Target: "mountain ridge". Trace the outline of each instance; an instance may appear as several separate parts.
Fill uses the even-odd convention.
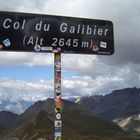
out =
[[[132,140],[127,136],[126,132],[114,123],[100,118],[95,116],[92,114],[81,105],[76,104],[70,101],[62,100],[63,106],[62,104],[63,112],[62,116],[63,126],[63,138],[66,140],[70,139],[77,140],[82,140],[80,139],[88,140],[92,140],[96,138],[96,139],[100,140],[104,139],[105,140]],[[44,138],[47,140],[52,140],[54,136],[53,132],[54,133],[53,127],[54,125],[53,121],[54,115],[51,109],[53,108],[53,102],[55,102],[51,99],[49,99],[45,101],[40,101],[36,103],[29,108],[22,114],[17,118],[16,126],[11,129],[12,131],[8,130],[8,132],[1,136],[0,140],[9,140],[9,138],[17,138],[21,140],[31,140],[29,139],[35,140],[40,138]],[[47,111],[46,107],[50,108]]]
[[[126,88],[124,89],[116,90],[111,93],[104,96],[97,96],[99,95],[88,97],[82,97],[79,102],[76,103],[83,105],[84,105],[93,112],[97,115],[106,119],[111,120],[118,118],[128,117],[133,115],[137,115],[140,114],[140,89],[138,88]]]

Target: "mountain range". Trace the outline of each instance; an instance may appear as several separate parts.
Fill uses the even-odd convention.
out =
[[[103,96],[98,96],[98,95],[87,97],[82,97],[75,99],[77,100],[72,99],[72,101],[64,100],[62,105],[63,111],[62,118],[63,123],[62,127],[63,135],[63,139],[68,140],[140,140],[140,89],[134,88],[125,88],[127,89],[115,90],[110,94]],[[0,111],[0,140],[52,140],[54,133],[54,99],[48,99],[44,101],[39,101],[35,103],[25,110],[22,114],[18,115],[8,111]]]
[[[0,129],[2,125],[5,129],[0,133],[0,140],[37,140],[41,139],[46,140],[53,140],[54,130],[54,125],[53,120],[54,122],[54,116],[53,99],[48,99],[45,101],[39,101],[34,104],[30,107],[22,114],[17,116],[18,115],[12,114],[7,114],[10,112],[0,112],[0,125]],[[129,138],[127,133],[117,125],[114,123],[110,121],[108,121],[96,116],[93,114],[88,110],[81,105],[79,105],[70,101],[63,100],[63,106],[62,104],[63,112],[63,123],[62,127],[63,139],[68,140],[122,140],[132,140],[132,138]],[[2,124],[3,120],[1,120],[1,114],[6,115],[7,119],[9,117],[11,121],[10,125],[9,126],[5,123]],[[11,118],[14,118],[14,120],[12,119]]]
[[[83,105],[87,108],[92,112],[101,117],[105,119],[112,120],[120,118],[129,117],[133,115],[139,115],[140,113],[140,89],[134,88],[125,88],[127,89],[122,89],[113,91],[111,94],[108,94],[104,96],[100,95],[102,96],[95,95],[97,96],[84,97],[78,98],[75,102],[79,104]]]
[[[75,101],[78,105],[79,104],[83,105],[93,113],[98,116],[104,119],[109,120],[114,122],[124,129],[131,133],[131,135],[134,135],[140,139],[140,89],[138,88],[126,88],[124,89],[116,90],[111,93],[104,96],[101,95],[101,96],[96,95],[94,96],[77,98]]]
[[[31,101],[29,101],[21,100],[12,101],[9,99],[3,99],[5,100],[0,100],[0,111],[3,111],[4,110],[12,112],[16,114],[21,114],[22,113],[35,102]]]

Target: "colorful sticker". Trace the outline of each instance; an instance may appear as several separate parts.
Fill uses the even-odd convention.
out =
[[[35,51],[39,52],[41,50],[41,46],[39,45],[35,45],[34,47]]]
[[[61,79],[61,75],[55,75],[56,80],[57,79]]]
[[[55,71],[55,75],[61,75],[61,71]]]
[[[55,83],[61,83],[61,79],[55,79]]]
[[[55,71],[55,78],[57,79],[61,79],[61,71]]]
[[[55,127],[55,132],[61,132],[61,127]]]
[[[55,97],[57,101],[57,97],[59,100],[61,97],[61,93],[60,92],[55,94],[57,95]],[[57,102],[56,100],[55,102]]]
[[[58,110],[61,110],[61,104],[55,104],[55,108]]]
[[[58,108],[61,108],[58,106],[61,106],[61,102],[55,102],[55,106]]]
[[[61,84],[60,83],[56,83],[55,86],[55,90],[56,94],[60,94],[61,92]]]
[[[106,49],[107,47],[107,42],[105,42],[101,41],[100,43],[100,47]]]
[[[0,49],[3,49],[3,45],[0,44]]]
[[[60,55],[62,54],[57,54],[56,52],[55,57],[55,61],[61,61],[61,56]]]
[[[59,120],[61,119],[61,114],[60,113],[56,113],[56,119]]]
[[[52,51],[54,49],[51,47],[42,46],[41,49],[43,51]]]
[[[57,121],[59,120],[55,120],[55,127],[61,127],[62,125],[62,124],[61,120]]]
[[[58,52],[61,52],[61,48],[59,46],[57,49]]]
[[[55,83],[55,87],[57,88],[61,86],[61,83]]]
[[[61,104],[62,100],[61,101],[61,96],[60,96],[56,98],[55,99],[55,104]]]
[[[63,134],[60,132],[56,132],[54,133],[56,138],[56,136],[61,136]]]
[[[99,47],[95,44],[93,44],[92,49],[94,51],[98,51],[99,49]]]
[[[58,53],[58,50],[53,49],[55,50],[51,51],[54,53]]]
[[[58,48],[53,50],[53,53],[61,53],[61,48],[59,46]]]
[[[8,38],[4,40],[3,39],[3,44],[7,47],[9,47],[11,44],[10,40]]]
[[[55,64],[55,68],[56,70],[60,70],[61,68],[61,62],[60,61],[56,61]]]
[[[61,112],[61,108],[55,108],[55,113],[60,113]]]
[[[61,137],[62,136],[57,136],[56,135],[55,140],[62,140]]]

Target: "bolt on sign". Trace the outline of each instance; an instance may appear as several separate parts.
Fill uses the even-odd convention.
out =
[[[35,52],[41,52],[64,53],[87,54],[110,55],[114,53],[114,48],[113,29],[113,25],[111,21],[101,20],[88,19],[68,17],[56,16],[47,15],[31,14],[24,13],[8,12],[0,12],[0,51],[12,51]]]

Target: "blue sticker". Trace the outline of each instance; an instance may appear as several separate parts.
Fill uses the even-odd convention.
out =
[[[10,40],[8,38],[4,40],[3,39],[3,44],[7,47],[9,47],[11,44]]]
[[[55,127],[55,132],[61,132],[61,128],[59,127]]]
[[[55,66],[59,68],[60,66],[61,68],[61,62],[60,61],[56,61],[55,64]]]

